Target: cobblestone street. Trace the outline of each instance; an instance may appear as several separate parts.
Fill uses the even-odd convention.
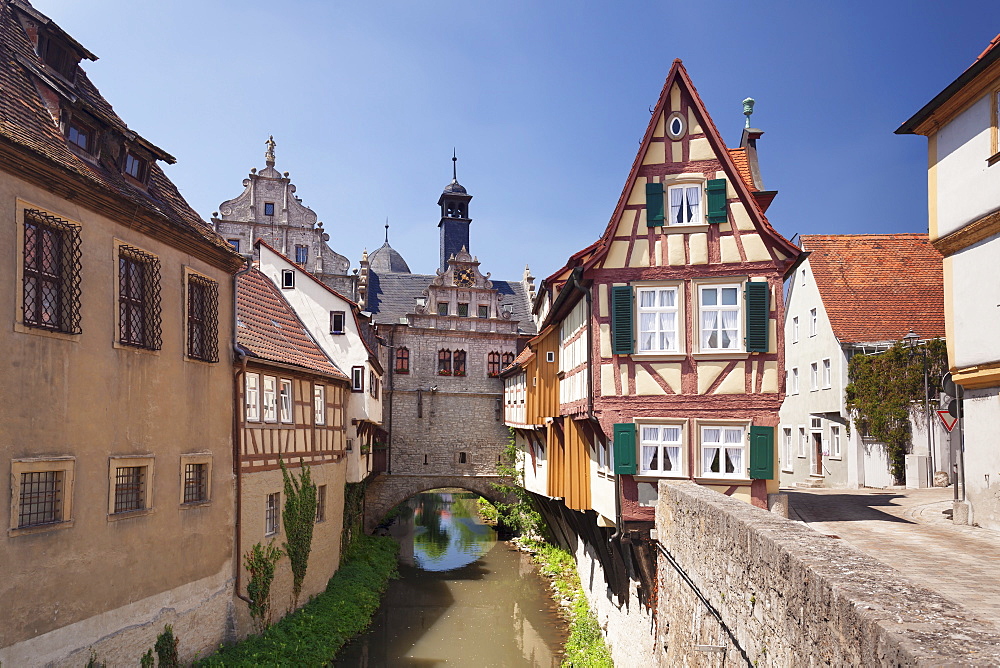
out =
[[[953,493],[952,489],[925,489],[852,490],[838,489],[788,490],[791,519],[800,520],[818,532],[841,539],[898,570],[906,577],[966,607],[977,618],[1000,628],[1000,579],[997,575],[1000,564],[1000,532],[977,527],[953,525],[950,519]]]

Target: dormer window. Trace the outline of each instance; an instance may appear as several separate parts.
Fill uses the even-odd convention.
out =
[[[70,143],[88,153],[93,153],[95,133],[91,127],[73,118],[69,123],[67,130],[67,137]]]
[[[144,159],[136,155],[130,151],[126,152],[123,172],[128,176],[141,183],[145,183],[148,169],[148,162]]]
[[[38,54],[47,66],[71,82],[74,80],[75,70],[79,60],[72,51],[46,33],[41,32],[38,39]]]

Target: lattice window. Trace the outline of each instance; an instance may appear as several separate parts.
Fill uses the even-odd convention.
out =
[[[191,273],[188,278],[188,316],[187,325],[188,353],[190,357],[210,362],[218,362],[218,284],[214,281]]]
[[[18,520],[18,528],[58,522],[62,519],[63,471],[39,471],[22,473],[21,478]]]
[[[448,376],[452,375],[452,354],[450,350],[446,350],[439,350],[438,357],[438,375],[443,376]]]
[[[117,467],[115,481],[114,513],[121,513],[146,509],[146,466],[133,466],[131,467]]]
[[[492,352],[488,354],[488,361],[487,365],[488,369],[488,377],[495,377],[499,376],[501,368],[501,356],[499,352]]]
[[[80,319],[80,278],[81,268],[80,227],[66,221],[36,210],[24,210],[23,297],[23,321],[25,325],[73,334],[81,334]]]
[[[409,350],[405,347],[401,347],[397,349],[395,359],[395,373],[400,374],[409,374]]]
[[[145,252],[127,245],[120,245],[119,250],[119,318],[120,343],[159,351],[161,347],[160,267],[158,258]]]
[[[513,353],[509,352],[506,352],[502,354],[501,368],[503,368],[514,362],[515,356]]]
[[[204,463],[186,463],[184,471],[184,503],[202,503],[208,500],[207,489],[208,475],[208,464]]]

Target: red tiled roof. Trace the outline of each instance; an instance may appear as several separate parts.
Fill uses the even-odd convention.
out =
[[[738,172],[740,176],[751,192],[757,190],[753,182],[746,150],[745,146],[735,148],[726,148],[732,158]]]
[[[836,336],[843,344],[900,340],[912,328],[921,340],[945,336],[942,257],[930,243],[926,234],[867,235],[806,235],[801,237],[802,250],[811,252],[808,261]]]
[[[1000,34],[998,34],[989,44],[983,52],[981,52],[974,62],[978,62],[988,55],[993,49],[1000,45]]]
[[[21,9],[11,0],[0,0],[0,142],[8,142],[91,183],[96,190],[124,198],[144,211],[167,221],[176,227],[190,231],[218,247],[224,248],[229,245],[191,208],[154,160],[150,163],[147,189],[134,186],[123,177],[110,148],[104,150],[99,161],[85,160],[72,151],[39,92],[46,84],[35,83],[37,77],[46,77],[68,97],[75,97],[75,104],[106,124],[115,132],[133,137],[132,142],[147,149],[158,159],[174,162],[173,158],[130,130],[92,83],[81,68],[77,65],[75,85],[64,83],[41,61],[16,15]]]
[[[256,268],[238,278],[237,313],[238,324],[237,333],[238,342],[252,357],[300,367],[347,381],[347,376],[339,370],[310,336],[276,286]]]

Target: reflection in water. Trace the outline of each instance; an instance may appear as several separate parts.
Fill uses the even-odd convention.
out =
[[[559,665],[559,651],[565,638],[565,626],[527,555],[497,541],[493,530],[479,521],[476,496],[468,493],[432,492],[419,495],[407,503],[412,512],[401,512],[389,531],[401,544],[400,580],[392,582],[369,631],[344,648],[334,665],[345,667],[420,666],[528,666],[542,668]]]

